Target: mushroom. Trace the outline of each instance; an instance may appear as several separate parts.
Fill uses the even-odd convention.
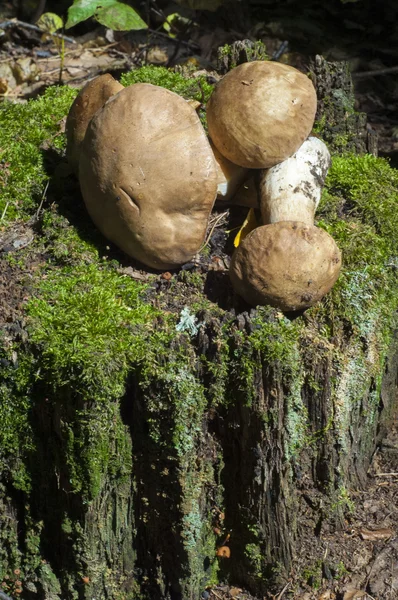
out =
[[[221,154],[237,165],[249,168],[267,168],[283,161],[294,154],[311,132],[315,116],[317,102],[315,89],[307,76],[292,67],[280,63],[268,61],[254,61],[240,65],[226,74],[216,86],[207,105],[207,120],[210,137]]]
[[[251,208],[259,208],[258,191],[258,187],[256,182],[257,176],[256,178],[257,172],[254,171],[255,175],[254,176],[252,170],[251,175],[237,191],[231,200],[231,203],[235,205],[244,206]]]
[[[249,169],[241,167],[233,163],[221,154],[210,140],[210,144],[213,151],[215,162],[216,162],[218,179],[217,194],[217,200],[227,204],[235,195],[238,190],[249,176]]]
[[[90,122],[83,142],[79,168],[81,190],[89,214],[101,232],[127,254],[152,268],[170,270],[190,260],[203,243],[208,221],[217,193],[217,170],[209,142],[195,110],[182,98],[169,90],[149,84],[138,83],[124,89],[110,99],[94,116]]]
[[[104,74],[88,82],[80,91],[73,103],[67,117],[66,124],[66,137],[67,141],[66,154],[68,161],[77,175],[81,145],[89,123],[94,114],[102,107],[109,98],[124,88],[121,84],[114,79],[110,74]]]
[[[294,311],[310,307],[322,298],[332,287],[338,277],[341,266],[341,253],[332,237],[325,231],[314,226],[294,221],[285,221],[262,226],[255,229],[246,237],[236,250],[232,258],[230,269],[230,276],[234,289],[251,305],[268,304],[284,311]]]
[[[263,224],[274,223],[280,221],[299,221],[313,226],[315,211],[320,201],[322,190],[331,161],[329,152],[325,144],[319,139],[315,137],[309,137],[293,156],[267,170],[261,171],[259,179],[260,202]]]

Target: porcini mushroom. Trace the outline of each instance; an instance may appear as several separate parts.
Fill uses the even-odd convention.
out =
[[[217,200],[224,203],[228,203],[235,195],[238,190],[249,176],[249,169],[241,167],[233,163],[222,155],[221,155],[210,139],[210,144],[213,151],[214,157],[216,163],[218,180],[217,193]]]
[[[263,224],[274,223],[280,221],[299,221],[313,226],[315,211],[320,201],[322,190],[331,161],[329,152],[325,144],[319,139],[315,137],[309,137],[300,147],[294,155],[271,168],[260,172],[259,181],[259,187],[260,205]]]
[[[294,311],[310,307],[322,298],[331,288],[337,279],[341,266],[341,253],[332,237],[325,231],[314,226],[294,221],[285,221],[262,226],[255,229],[246,237],[236,250],[232,258],[230,269],[230,278],[235,289],[251,306],[268,304],[284,311]]]
[[[184,99],[172,92],[154,85],[138,83],[124,89],[110,99],[94,116],[90,122],[82,147],[79,168],[81,190],[89,214],[101,232],[127,254],[152,268],[168,270],[189,261],[203,243],[209,216],[217,194],[217,173],[212,151],[197,113]]]
[[[114,79],[110,74],[104,74],[88,82],[80,91],[74,101],[68,114],[65,127],[67,143],[66,150],[66,155],[69,163],[77,175],[80,153],[80,149],[89,123],[94,114],[102,107],[109,98],[124,88],[121,84]]]
[[[210,137],[221,154],[237,165],[249,168],[266,168],[271,167],[294,154],[311,132],[315,116],[317,103],[315,90],[309,78],[294,68],[280,63],[268,61],[254,61],[240,65],[226,74],[216,86],[207,105],[207,120]]]

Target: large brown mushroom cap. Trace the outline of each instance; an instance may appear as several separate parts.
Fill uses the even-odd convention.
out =
[[[268,168],[284,160],[294,154],[311,132],[315,116],[317,102],[315,90],[310,80],[303,74],[292,67],[275,62],[265,61],[255,61],[242,64],[229,72],[217,85],[207,105],[207,119],[210,137],[221,154],[237,165],[250,168]]]
[[[109,98],[124,88],[121,84],[114,79],[110,74],[104,74],[88,82],[80,91],[73,103],[67,117],[66,124],[66,134],[67,144],[66,153],[68,161],[73,168],[77,174],[80,154],[80,149],[89,123],[94,114],[102,107]]]
[[[83,144],[79,169],[81,191],[90,216],[104,235],[129,255],[151,267],[159,269],[172,269],[191,259],[203,242],[208,220],[217,194],[217,172],[211,148],[196,112],[185,100],[171,91],[149,84],[134,84],[112,97],[90,122]]]
[[[306,308],[315,304],[329,291],[337,279],[341,268],[341,253],[332,237],[325,231],[314,226],[292,221],[286,221],[258,227],[249,234],[238,247],[233,256],[230,269],[230,277],[235,290],[252,306],[269,304],[284,311],[292,311]]]

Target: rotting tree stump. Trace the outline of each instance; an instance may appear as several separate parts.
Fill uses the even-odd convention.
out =
[[[362,304],[363,287],[340,296],[352,307],[351,318],[332,300],[302,315],[284,315],[273,309],[250,309],[233,296],[226,271],[207,273],[204,290],[219,301],[200,309],[189,307],[197,318],[183,324],[172,340],[168,336],[151,371],[143,361],[131,365],[123,395],[110,401],[84,400],[67,382],[56,388],[46,376],[39,345],[30,349],[37,369],[42,369],[29,388],[29,420],[35,440],[27,454],[10,456],[9,472],[2,474],[0,489],[1,576],[10,595],[15,592],[17,578],[22,580],[25,600],[155,600],[197,600],[205,588],[223,579],[261,595],[286,582],[305,554],[302,538],[319,545],[323,528],[339,527],[350,499],[350,490],[364,485],[371,457],[397,412],[396,394],[398,356],[395,307],[388,316],[379,307],[367,313]],[[330,142],[340,136],[335,146],[342,150],[342,141],[351,150],[366,150],[366,118],[355,114],[346,64],[329,64],[317,57],[312,72],[320,96],[319,131]],[[30,488],[11,475],[14,468],[29,474]],[[20,326],[12,338],[30,348]],[[216,557],[216,550],[227,546],[229,558]],[[165,324],[160,317],[155,327],[160,340]],[[332,87],[344,81],[344,90]],[[186,278],[196,284],[194,274]]]

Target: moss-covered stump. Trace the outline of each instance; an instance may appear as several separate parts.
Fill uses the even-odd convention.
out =
[[[396,221],[398,174],[385,160],[369,155],[335,154],[316,222],[333,236],[344,253],[344,269],[332,292],[319,304],[300,315],[285,315],[271,308],[250,309],[232,294],[226,269],[227,258],[218,244],[227,234],[216,228],[198,261],[173,274],[148,273],[109,246],[89,222],[73,176],[66,176],[62,156],[64,141],[61,125],[75,92],[60,87],[25,105],[0,104],[0,176],[5,184],[1,192],[0,271],[1,372],[0,377],[0,588],[11,597],[29,600],[79,600],[198,599],[205,588],[225,579],[261,595],[287,580],[312,559],[307,547],[319,547],[319,557],[324,555],[322,533],[340,525],[352,505],[351,491],[363,485],[371,456],[396,413],[398,268],[398,237]],[[209,82],[147,67],[124,79],[126,84],[147,79],[204,100]]]

